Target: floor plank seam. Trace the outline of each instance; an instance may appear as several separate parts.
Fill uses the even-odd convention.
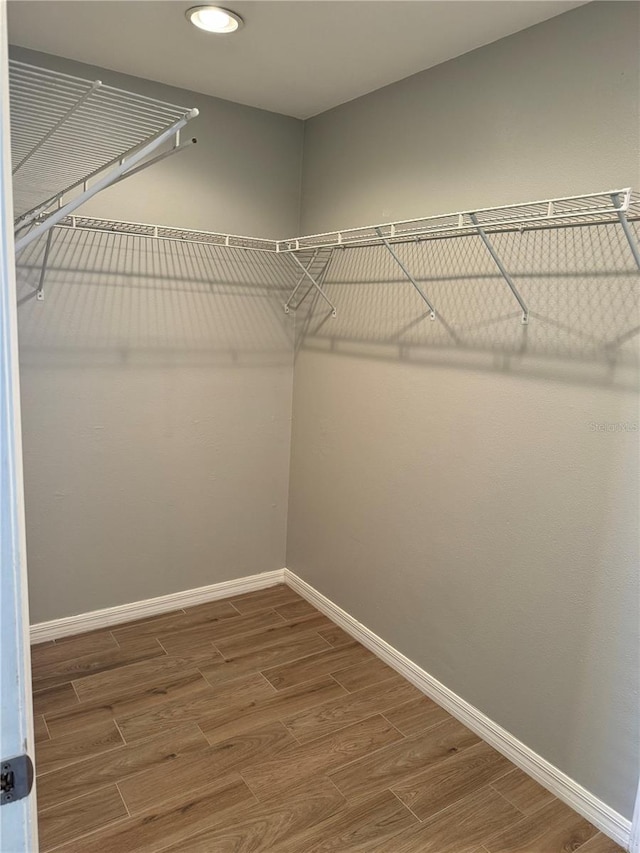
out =
[[[467,799],[477,796],[480,792],[485,791],[492,786],[488,783],[476,787],[470,792],[466,792],[464,795],[460,796],[444,805],[436,811],[430,813],[424,818],[420,818],[416,815],[421,824],[426,824],[436,819],[445,812],[450,809],[457,807]],[[440,766],[448,760],[449,755],[434,764],[430,767],[436,767]],[[411,781],[412,776],[408,776],[397,781],[402,784]],[[520,816],[515,822],[516,824],[520,822],[522,818]],[[407,804],[403,804],[410,810],[415,814]],[[397,796],[392,788],[388,789]],[[420,775],[420,770],[419,773],[414,775]]]
[[[63,799],[58,802],[43,809],[39,805],[38,812],[44,814],[50,812],[63,806],[83,798],[89,793],[93,794],[111,786],[114,782],[111,781],[100,783],[89,791],[83,791],[76,795]],[[43,774],[42,777],[43,778],[50,774]],[[96,831],[95,829],[90,832]]]
[[[113,821],[112,821],[101,827],[78,835],[61,843],[42,851],[42,853],[54,853],[54,851],[62,850],[63,852],[67,845],[73,844],[75,845],[78,841],[82,841],[98,835],[106,830],[111,830],[121,824],[124,825],[129,818],[127,817],[123,817]],[[125,851],[121,851],[121,853],[125,853]]]
[[[401,799],[393,789],[394,788],[386,788],[398,801],[407,811],[409,811],[412,816],[415,817],[419,825],[423,823],[422,819],[418,817],[408,804],[404,803]]]
[[[408,737],[404,733],[387,718],[383,712],[378,712],[381,717],[399,734],[402,739],[406,739]],[[394,709],[385,709],[388,711]],[[351,695],[356,695],[355,693]]]
[[[319,630],[315,632],[325,643],[326,643],[329,649],[332,649],[336,647],[332,645],[327,638],[323,637]]]
[[[325,779],[337,792],[343,801],[343,806],[348,805],[348,801],[344,794],[338,787],[332,779],[331,779],[329,774],[325,773],[321,778]]]
[[[279,663],[265,668],[264,670],[257,669],[252,671],[258,672],[266,678],[265,673],[267,670],[275,667],[284,666],[297,663],[315,655],[323,653],[324,652],[311,652],[308,654],[293,658],[286,658]],[[225,661],[233,664],[234,658],[225,659]],[[313,678],[301,683],[309,683],[317,678]],[[274,652],[276,649],[278,644],[274,644]],[[299,686],[295,684],[288,687],[291,687]],[[328,674],[330,678],[332,674]],[[278,688],[274,688],[279,692]],[[289,689],[286,686],[284,689]],[[308,633],[314,633],[313,631]],[[330,650],[334,647],[330,647]],[[271,684],[270,680],[268,684]]]
[[[42,714],[42,719],[46,730],[50,740],[52,740],[53,739],[44,714]]]
[[[114,783],[119,795],[125,809],[129,818],[133,817],[132,816],[125,799],[120,788],[120,780]]]
[[[265,801],[261,800],[257,794],[246,779],[243,774],[243,770],[239,769],[237,772],[240,777],[242,781],[249,791],[258,805],[264,805]]]
[[[214,641],[210,641],[213,648],[220,656],[223,660],[223,661],[227,661],[227,660]]]
[[[489,784],[491,788],[495,793],[499,795],[522,814],[527,816],[527,813],[523,812],[521,808],[506,795],[501,792],[496,788],[494,783],[505,777],[504,776],[497,779],[493,780]],[[544,801],[543,803],[528,814],[533,814],[541,808],[543,808],[547,805]]]
[[[118,731],[123,742],[123,745],[127,745],[127,741],[124,735],[116,718],[116,717],[111,718],[113,719],[114,724]]]
[[[526,813],[518,806],[514,803],[506,796],[495,788],[492,783],[488,783],[488,787],[492,788],[493,791],[503,800],[509,805],[516,809],[523,817],[515,823],[520,824],[524,818],[525,821],[533,815]]]
[[[335,677],[333,673],[328,673],[328,677],[332,679],[338,687],[339,687],[344,691],[344,695],[355,695],[352,693],[339,682]]]
[[[400,736],[397,743],[406,739],[406,736],[401,732],[379,711],[374,711],[365,714],[357,719],[344,722],[336,728],[330,730],[329,732],[325,732],[303,741],[296,739],[301,746],[307,746],[321,740],[326,737],[331,737],[338,734],[353,725],[360,724],[375,717],[382,717]],[[287,729],[289,730],[289,728],[284,720],[281,720]],[[307,708],[304,712],[313,709],[311,708]],[[294,733],[291,731],[292,736],[296,737]],[[356,694],[347,694],[351,696]],[[341,769],[344,765],[340,765]],[[389,744],[384,745],[389,747]],[[351,761],[347,763],[352,763]]]
[[[279,717],[277,721],[282,724],[298,746],[302,746],[303,744],[296,736],[292,730],[288,726],[283,718]]]
[[[36,769],[36,779],[39,780],[52,774],[81,763],[89,759],[101,756],[105,756],[118,750],[127,745],[127,743],[123,738],[122,742],[106,749],[96,752],[92,752],[86,755],[81,755],[59,764],[52,768],[41,772]],[[49,741],[45,741],[43,744],[55,743],[57,739],[53,738]]]
[[[433,729],[445,722],[442,720],[438,720],[408,735],[405,734],[398,729],[404,737],[411,737],[421,735],[425,735]],[[408,704],[415,700],[409,700],[409,703],[402,703],[401,705],[390,708],[386,708],[385,711],[380,713],[389,723],[393,725],[386,715],[386,714],[399,709],[405,704]],[[354,693],[350,695],[357,695]]]
[[[370,750],[363,756],[347,761],[332,769],[328,775],[330,777],[335,774],[344,770],[360,761],[364,758],[368,758],[383,750],[388,749],[408,739],[398,731],[400,738],[392,743],[385,743]],[[383,716],[377,712],[369,715],[358,722],[363,723],[377,716]],[[341,731],[354,723],[351,723],[346,726],[342,727]],[[336,732],[332,732],[330,736],[334,735],[341,730],[336,730]],[[315,741],[309,741],[303,744],[304,746]],[[315,740],[319,740],[326,736],[321,736]]]
[[[273,690],[273,695],[277,695],[278,692],[274,685],[267,678],[262,671],[258,670],[256,674],[260,675],[269,687]]]
[[[269,628],[254,628],[247,631],[234,632],[217,637],[216,640],[224,640],[235,639],[252,635],[259,635]],[[285,620],[271,608],[264,611],[259,611],[260,613],[267,612],[273,612],[282,622],[268,627],[273,628],[279,628],[286,624]],[[195,630],[203,625],[197,625],[190,628],[186,628],[173,632],[173,634],[179,634],[188,631]],[[233,617],[223,621],[232,625],[237,617]],[[259,615],[255,612],[248,614],[238,614],[241,616],[252,616]],[[162,632],[168,636],[170,632]],[[209,641],[213,644],[215,641]]]

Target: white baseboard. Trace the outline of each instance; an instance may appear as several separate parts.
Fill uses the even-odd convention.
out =
[[[31,644],[33,644],[114,625],[212,601],[268,587],[284,582],[284,570],[280,569],[214,584],[194,589],[186,590],[158,597],[62,618],[32,625],[30,629]]]
[[[631,822],[599,799],[444,685],[347,613],[290,570],[284,569],[284,582],[418,688],[538,782],[624,848],[629,849],[631,834]]]

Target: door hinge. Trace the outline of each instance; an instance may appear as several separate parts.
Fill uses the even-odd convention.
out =
[[[34,775],[33,764],[29,755],[24,754],[10,759],[3,759],[0,765],[0,805],[4,805],[28,796],[32,788]]]

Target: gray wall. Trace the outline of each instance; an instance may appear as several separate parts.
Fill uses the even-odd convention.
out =
[[[57,230],[41,303],[33,298],[43,246],[38,244],[20,257],[20,334],[25,478],[31,611],[34,623],[284,567],[293,364],[291,326],[278,304],[289,275],[280,265],[259,266],[254,256],[202,247]],[[18,49],[13,56],[201,110],[189,129],[199,140],[196,146],[104,192],[84,208],[93,215],[266,236],[298,231],[302,123],[293,119]]]
[[[339,316],[328,319],[320,302],[298,323],[287,565],[405,654],[626,817],[631,817],[638,773],[638,458],[637,337],[619,346],[606,346],[639,324],[637,273],[618,227],[506,234],[495,241],[534,313],[528,328],[520,326],[517,306],[475,237],[409,246],[401,250],[448,325],[427,320],[423,304],[382,249],[337,252],[326,279]],[[302,233],[405,217],[640,184],[638,4],[596,2],[323,114],[305,125]]]

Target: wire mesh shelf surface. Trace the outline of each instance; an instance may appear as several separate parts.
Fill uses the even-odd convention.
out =
[[[69,216],[59,222],[59,227],[120,234],[146,238],[170,240],[180,242],[207,244],[223,247],[249,249],[259,251],[276,252],[277,244],[276,240],[177,228],[177,227],[103,219],[91,217]]]
[[[197,113],[186,108],[121,90],[110,86],[10,60],[11,143],[13,170],[14,206],[17,223],[23,222],[34,212],[42,216],[69,192],[113,164],[125,158],[145,142],[171,127],[175,122]]]
[[[613,224],[619,223],[621,213],[631,220],[640,219],[640,195],[627,188],[586,195],[534,202],[424,218],[280,240],[185,229],[175,227],[68,215],[59,224],[63,227],[126,234],[155,239],[166,239],[183,242],[204,243],[233,248],[282,253],[302,253],[324,249],[359,247],[426,239],[440,239],[479,234],[479,227],[486,233],[495,233],[543,228]]]
[[[592,194],[545,200],[422,218],[315,234],[278,241],[278,251],[283,252],[305,249],[374,245],[387,241],[396,243],[414,240],[444,238],[479,234],[479,226],[486,234],[545,227],[560,227],[614,223],[619,221],[618,215],[621,211],[631,218],[640,217],[640,196],[626,188]]]

